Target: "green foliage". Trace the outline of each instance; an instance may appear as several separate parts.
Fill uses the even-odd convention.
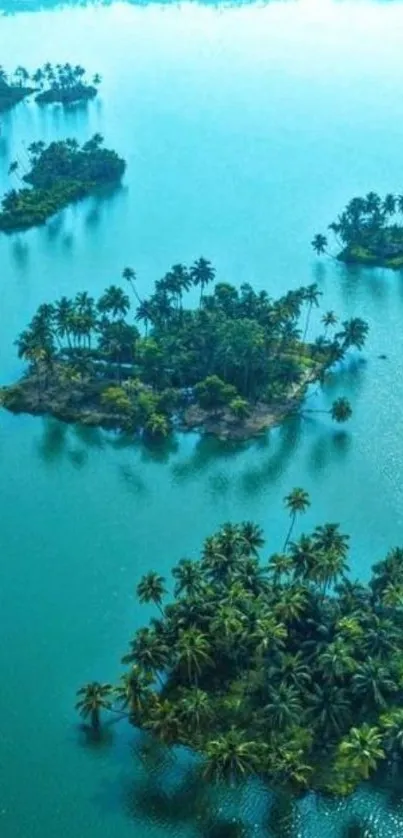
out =
[[[42,143],[32,143],[28,149],[30,155],[31,169],[23,178],[32,188],[13,189],[4,195],[0,215],[0,230],[7,232],[24,229],[42,224],[51,216],[68,204],[83,198],[102,184],[119,182],[125,170],[125,163],[114,151],[102,148],[103,137],[97,133],[80,148],[76,140],[72,139],[50,143],[47,147]]]
[[[122,428],[129,432],[140,431],[151,437],[166,437],[179,416],[190,426],[200,418],[200,411],[187,411],[197,403],[205,412],[201,419],[207,424],[212,415],[218,424],[236,425],[231,416],[241,420],[251,414],[251,429],[255,417],[281,415],[298,410],[308,382],[324,379],[325,372],[353,346],[363,349],[368,327],[359,317],[343,322],[331,340],[324,335],[313,344],[301,341],[298,323],[305,306],[305,333],[313,305],[318,305],[319,293],[315,285],[289,292],[278,300],[271,300],[265,292],[257,293],[247,284],[239,290],[227,283],[218,283],[209,295],[205,288],[215,275],[214,268],[202,257],[189,268],[178,263],[161,279],[156,282],[154,292],[147,300],[140,298],[135,270],[128,267],[121,273],[133,295],[111,284],[97,300],[84,291],[72,298],[62,297],[53,304],[41,304],[27,329],[17,339],[18,355],[27,360],[31,373],[21,381],[19,410],[26,403],[33,412],[42,410],[71,420]],[[89,156],[90,168],[94,148],[99,148],[101,139],[96,137],[79,152],[70,144],[53,144],[47,149],[39,142],[30,150],[38,162],[31,175],[36,188],[25,191],[30,202],[37,188],[44,192],[50,176],[47,156],[50,149],[70,167],[70,154]],[[185,308],[184,297],[193,285],[204,290],[197,309]],[[337,421],[345,421],[352,410],[342,397],[333,405],[332,414]],[[33,393],[39,368],[47,371],[39,407]],[[325,328],[336,324],[333,312],[325,316]],[[6,206],[12,206],[20,193],[6,197]],[[52,399],[46,400],[47,387],[51,384]],[[132,298],[136,299],[136,311],[132,313]],[[32,212],[40,211],[33,201]]]
[[[403,210],[403,198],[389,193],[383,199],[374,192],[370,192],[364,197],[354,197],[347,205],[346,209],[328,226],[335,236],[341,249],[338,256],[340,260],[350,263],[358,263],[369,266],[382,266],[398,269],[403,263],[403,225],[400,218]],[[325,252],[327,244],[327,238],[317,233],[312,242],[312,246],[318,254]]]
[[[134,723],[168,745],[182,744],[200,753],[205,777],[213,781],[235,783],[255,774],[275,785],[299,790],[315,788],[339,795],[350,794],[362,781],[368,779],[385,759],[403,759],[403,614],[400,600],[397,606],[385,601],[385,592],[403,584],[403,550],[396,549],[375,566],[368,586],[350,582],[347,577],[348,538],[335,523],[326,523],[291,542],[267,564],[258,562],[258,551],[265,546],[261,530],[250,521],[235,525],[227,523],[205,541],[199,559],[182,559],[173,570],[174,598],[164,604],[167,595],[165,579],[151,571],[140,582],[137,590],[140,602],[154,603],[160,611],[159,619],[152,618],[148,627],[137,629],[124,660],[130,667],[115,689],[117,706],[126,708]],[[285,501],[292,518],[310,505],[307,493],[300,488],[290,492]]]

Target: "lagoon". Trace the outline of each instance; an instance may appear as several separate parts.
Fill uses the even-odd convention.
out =
[[[263,288],[275,296],[289,288],[318,281],[326,306],[344,317],[361,316],[371,325],[363,363],[354,357],[333,380],[315,406],[345,394],[351,400],[355,416],[341,433],[327,418],[292,423],[249,445],[230,446],[189,434],[162,448],[143,448],[116,437],[33,418],[0,413],[1,577],[0,596],[3,636],[0,652],[2,731],[0,735],[0,831],[4,838],[52,838],[57,834],[90,838],[101,833],[111,837],[205,834],[196,819],[174,819],[140,806],[139,790],[155,781],[132,752],[133,732],[114,728],[111,745],[92,751],[82,745],[73,708],[77,685],[97,677],[114,679],[130,633],[149,614],[134,601],[134,587],[142,573],[151,568],[165,574],[180,557],[197,551],[202,538],[226,520],[254,519],[265,528],[270,551],[278,550],[286,525],[281,499],[295,484],[310,491],[313,506],[300,523],[300,531],[325,521],[339,521],[352,538],[352,574],[364,578],[389,547],[403,543],[403,433],[400,420],[403,400],[402,340],[403,274],[354,268],[314,257],[308,243],[355,193],[402,191],[400,103],[402,2],[304,0],[264,4],[123,4],[38,8],[0,16],[1,61],[7,69],[20,63],[33,68],[47,61],[80,63],[104,76],[98,100],[66,112],[25,103],[1,117],[0,186],[8,189],[8,165],[16,156],[24,163],[27,144],[72,135],[82,142],[96,131],[129,162],[122,188],[103,200],[90,199],[62,213],[42,229],[0,239],[0,382],[11,382],[21,369],[12,343],[40,302],[85,289],[97,295],[132,263],[143,292],[176,261],[190,262],[202,254],[214,262],[219,278]],[[380,838],[398,838],[403,826],[403,803],[400,796],[366,789],[347,802],[331,804],[309,797],[297,808],[290,838],[342,837],[342,827],[352,813],[360,813]],[[263,834],[265,818],[260,795],[253,790],[242,796],[241,809],[256,834]]]

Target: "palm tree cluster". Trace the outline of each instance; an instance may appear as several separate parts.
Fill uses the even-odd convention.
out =
[[[17,341],[19,355],[30,363],[29,375],[19,384],[5,391],[2,402],[11,409],[27,409],[26,397],[35,392],[34,411],[52,411],[52,398],[62,393],[68,418],[81,419],[96,423],[128,430],[155,429],[154,435],[167,435],[173,415],[180,409],[183,415],[191,404],[198,404],[204,414],[218,416],[228,411],[239,422],[259,403],[298,409],[308,381],[322,379],[324,371],[340,360],[351,346],[363,348],[368,326],[358,318],[343,322],[340,329],[330,337],[328,331],[338,321],[333,312],[327,312],[322,319],[326,332],[312,344],[301,338],[300,319],[305,307],[305,337],[313,304],[318,305],[319,293],[316,286],[295,290],[275,301],[265,292],[256,293],[250,285],[244,285],[238,290],[227,283],[217,283],[210,294],[205,293],[206,286],[215,279],[215,270],[208,260],[200,257],[190,268],[178,263],[157,283],[149,299],[139,298],[134,269],[124,268],[123,275],[135,297],[136,308],[133,316],[129,296],[119,286],[111,285],[97,301],[84,291],[72,299],[63,297],[54,304],[41,305],[30,324]],[[335,421],[344,421],[352,414],[348,400],[341,398],[332,405],[331,412]],[[193,288],[201,291],[197,308],[184,307],[184,295]]]
[[[84,197],[94,191],[97,186],[108,183],[116,183],[121,180],[126,166],[125,162],[115,151],[103,148],[103,136],[97,133],[80,147],[75,139],[69,138],[63,141],[52,142],[47,146],[42,141],[32,142],[28,148],[31,170],[22,175],[22,180],[29,184],[31,188],[12,189],[3,196],[0,216],[0,230],[8,232],[19,230],[42,224],[51,216],[68,204]],[[20,164],[16,161],[10,164],[9,174],[17,173]]]
[[[376,192],[369,192],[364,198],[356,197],[351,200],[343,212],[338,216],[337,220],[329,225],[329,229],[335,236],[341,250],[337,258],[346,261],[360,261],[367,264],[380,265],[384,264],[391,267],[399,267],[403,262],[403,226],[401,218],[403,214],[403,195],[397,196],[391,193],[386,194],[383,199]],[[312,246],[318,255],[327,251],[327,237],[321,234],[316,234],[312,241]]]
[[[165,604],[167,581],[155,571],[148,572],[136,586],[140,603],[152,603],[159,609],[148,625],[137,630],[122,661],[128,666],[117,686],[90,684],[80,690],[78,710],[98,725],[102,708],[125,712],[132,724],[150,732],[167,746],[184,745],[203,756],[203,772],[207,778],[233,782],[256,774],[276,786],[285,785],[297,790],[314,788],[347,795],[385,761],[403,758],[403,549],[396,548],[374,566],[368,586],[347,578],[349,539],[334,522],[319,525],[309,534],[292,539],[296,516],[306,511],[310,502],[307,492],[298,487],[284,499],[291,521],[283,551],[259,562],[264,540],[261,528],[252,523],[226,524],[205,541],[199,559],[182,558],[172,571],[173,595]],[[94,715],[94,693],[99,694],[98,713]]]
[[[19,66],[12,76],[8,76],[2,65],[0,65],[0,112],[8,110],[33,92],[33,88],[28,84],[30,76],[28,72],[23,67]]]
[[[79,101],[85,101],[93,98],[97,95],[98,87],[101,82],[101,77],[97,72],[90,82],[86,77],[86,70],[80,65],[73,66],[69,63],[52,65],[49,61],[44,66],[31,73],[21,65],[9,76],[0,64],[0,111],[13,106],[27,96],[39,90],[35,100],[40,103],[51,103],[72,104]]]
[[[69,63],[53,65],[47,62],[42,68],[38,68],[32,75],[32,82],[40,89],[40,93],[36,96],[36,101],[40,103],[54,103],[71,104],[78,101],[83,101],[94,98],[97,94],[97,89],[101,81],[101,77],[98,73],[94,75],[90,83],[86,78],[86,70],[80,65],[73,66]]]

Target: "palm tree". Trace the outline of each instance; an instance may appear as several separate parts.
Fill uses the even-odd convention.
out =
[[[332,737],[342,734],[351,722],[353,710],[346,691],[335,684],[329,683],[322,685],[314,682],[312,692],[307,694],[307,702],[308,718],[313,726],[320,729],[326,736]]]
[[[369,726],[369,724],[365,723],[358,728],[354,726],[340,744],[339,751],[340,762],[345,766],[357,770],[363,779],[368,779],[371,770],[374,770],[380,760],[385,758],[385,754],[382,746],[382,737],[378,728]]]
[[[330,411],[331,418],[338,423],[342,423],[346,421],[350,418],[352,414],[352,410],[351,405],[347,398],[343,397],[340,397],[333,402]]]
[[[125,267],[122,272],[122,278],[126,280],[130,285],[136,298],[141,305],[141,301],[142,302],[138,294],[136,287],[136,282],[137,278],[136,273],[134,269],[130,267]]]
[[[215,279],[215,270],[209,261],[201,257],[193,263],[190,269],[190,277],[195,287],[200,286],[200,306],[202,301],[203,293],[204,288]]]
[[[142,577],[137,587],[137,595],[141,603],[146,603],[153,602],[158,608],[162,614],[164,613],[161,605],[163,597],[166,594],[165,581],[164,577],[155,572],[151,571]]]
[[[360,350],[363,348],[369,329],[368,324],[360,318],[351,318],[351,319],[343,322],[342,324],[343,330],[336,335],[336,339],[342,339],[344,349],[354,346]]]
[[[132,665],[130,671],[121,676],[119,684],[114,688],[113,693],[116,701],[123,710],[129,709],[131,713],[140,714],[145,710],[152,700],[152,694],[150,688],[152,681],[152,677],[149,672],[144,671],[139,665]]]
[[[339,524],[327,523],[326,524],[315,527],[313,534],[313,539],[315,547],[318,551],[326,552],[331,551],[336,553],[344,558],[347,556],[349,545],[349,536],[339,532]]]
[[[268,721],[270,726],[278,730],[282,730],[295,724],[300,720],[302,709],[300,695],[294,686],[282,683],[277,687],[273,687],[269,689],[269,700],[264,709],[264,719]]]
[[[334,312],[335,311],[329,310],[322,316],[321,321],[323,324],[325,328],[325,333],[327,333],[327,330],[332,326],[336,325],[338,321],[338,318]]]
[[[165,744],[174,744],[180,741],[181,733],[181,727],[180,720],[178,716],[176,708],[170,701],[164,699],[154,703],[151,709],[151,713],[144,723],[145,728],[151,731],[155,737]]]
[[[293,569],[293,561],[291,557],[283,553],[278,554],[274,554],[269,558],[268,568],[273,580],[275,586],[281,583],[283,575],[286,577],[290,575]]]
[[[122,289],[114,285],[110,285],[106,290],[102,296],[98,299],[98,309],[101,314],[111,313],[113,317],[124,317],[130,309],[130,301],[127,295],[123,291]]]
[[[245,779],[258,772],[261,765],[262,746],[256,742],[248,740],[244,731],[233,728],[228,732],[223,734],[218,737],[207,742],[204,752],[206,759],[206,764],[203,772],[206,779],[211,780],[228,782],[232,784]]]
[[[315,252],[319,255],[323,254],[326,250],[328,243],[326,236],[322,234],[316,234],[312,240],[311,244]]]
[[[361,699],[368,706],[374,705],[381,708],[386,708],[388,697],[397,691],[397,685],[391,676],[387,668],[377,661],[369,658],[365,662],[360,665],[352,679],[352,689],[355,695]]]
[[[286,508],[289,512],[291,517],[291,523],[283,547],[283,552],[285,551],[291,536],[295,523],[297,514],[306,512],[310,505],[310,501],[308,493],[303,489],[299,487],[296,487],[285,497],[284,502]]]
[[[260,548],[262,548],[265,542],[262,528],[251,521],[245,521],[240,526],[240,530],[241,538],[244,542],[248,553],[250,554],[257,555]]]
[[[123,657],[122,662],[131,664],[136,663],[147,672],[156,674],[159,679],[161,684],[163,683],[160,673],[164,671],[169,662],[170,654],[168,647],[164,641],[157,633],[154,629],[146,628],[138,631],[134,639],[131,643],[131,651]]]
[[[353,655],[352,650],[342,637],[337,637],[333,642],[329,644],[325,650],[318,656],[317,661],[319,667],[324,676],[325,680],[330,682],[347,677],[355,672],[357,668],[357,662]]]
[[[110,709],[111,703],[112,685],[107,683],[102,684],[98,682],[91,682],[80,688],[77,692],[79,699],[76,704],[76,708],[82,717],[86,718],[90,717],[91,727],[95,730],[99,729],[100,725],[100,715],[102,709]]]
[[[189,682],[194,681],[196,688],[198,684],[198,678],[203,668],[212,665],[213,662],[210,656],[211,650],[208,637],[196,628],[192,627],[191,628],[180,631],[176,647],[177,661],[180,667],[186,670]]]
[[[396,196],[391,193],[386,194],[382,204],[382,210],[384,214],[390,216],[394,215],[396,208]]]
[[[192,733],[195,728],[196,734],[207,724],[213,715],[213,710],[208,693],[200,689],[194,688],[192,689],[184,689],[181,694],[181,698],[178,707],[178,712],[182,720]]]
[[[311,284],[305,289],[304,296],[305,302],[307,302],[308,306],[306,322],[303,337],[303,342],[305,342],[306,337],[308,330],[310,318],[313,306],[318,307],[319,305],[319,299],[322,294],[319,290],[317,284]]]
[[[175,598],[183,594],[188,597],[193,597],[199,594],[203,585],[203,574],[199,563],[183,557],[179,562],[177,566],[172,569],[172,574],[176,581],[174,592]]]

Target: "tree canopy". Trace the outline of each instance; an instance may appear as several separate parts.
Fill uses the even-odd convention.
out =
[[[42,224],[51,216],[68,204],[82,198],[91,193],[102,184],[117,183],[122,179],[126,163],[115,151],[103,148],[103,138],[99,133],[95,135],[80,147],[76,140],[69,138],[63,141],[55,141],[46,146],[42,141],[32,142],[28,148],[29,159],[31,167],[30,171],[22,176],[22,180],[29,184],[30,188],[12,189],[3,196],[0,217],[0,230],[11,232]],[[10,166],[10,174],[18,170],[18,162]]]
[[[355,197],[351,199],[344,210],[328,228],[334,236],[339,248],[338,260],[349,262],[356,262],[371,266],[379,265],[397,269],[403,267],[403,224],[402,220],[403,206],[403,195],[386,194],[383,198],[373,191],[362,197]],[[315,234],[311,244],[315,251],[319,255],[326,252],[328,244],[327,237],[322,234]]]
[[[296,790],[316,789],[337,794],[349,794],[385,761],[403,758],[403,549],[396,548],[374,566],[368,585],[352,582],[348,575],[349,539],[335,523],[324,523],[286,543],[283,553],[259,560],[259,551],[265,546],[262,530],[251,522],[225,524],[205,541],[199,557],[183,559],[172,569],[173,585],[153,571],[138,582],[137,592],[141,602],[154,603],[160,612],[134,633],[123,661],[127,667],[116,686],[97,685],[98,705],[92,724],[98,725],[101,709],[124,710],[133,725],[150,732],[167,746],[184,745],[202,756],[202,772],[207,779],[235,783],[256,774],[274,786],[286,786]],[[86,717],[94,713],[94,682],[79,691],[79,708]],[[308,494],[298,487],[284,500],[291,513],[307,509]]]
[[[329,334],[330,323],[326,321],[326,334],[311,343],[305,337],[312,308],[320,300],[317,286],[296,289],[275,300],[245,284],[238,290],[228,283],[217,282],[208,295],[205,287],[215,279],[215,270],[208,260],[200,258],[189,268],[177,263],[155,285],[153,293],[147,299],[139,296],[135,271],[127,266],[122,272],[129,293],[113,284],[96,300],[87,292],[81,292],[73,299],[62,297],[54,303],[41,305],[28,327],[17,340],[18,354],[29,363],[28,375],[16,387],[3,391],[3,402],[8,408],[53,413],[64,418],[128,430],[144,430],[153,436],[165,436],[179,415],[188,427],[212,418],[243,428],[258,414],[277,421],[300,406],[308,384],[314,380],[322,381],[325,372],[342,359],[351,346],[362,349],[368,328],[366,323],[358,318],[343,322],[336,332]],[[47,188],[54,174],[49,172],[48,159],[61,150],[57,148],[40,152],[30,180],[40,188]],[[352,412],[348,401],[342,398],[333,403],[330,412],[335,421],[344,422]],[[195,308],[185,307],[185,297],[195,288],[200,301]],[[80,154],[87,158],[87,143]],[[94,166],[90,153],[87,165]]]

